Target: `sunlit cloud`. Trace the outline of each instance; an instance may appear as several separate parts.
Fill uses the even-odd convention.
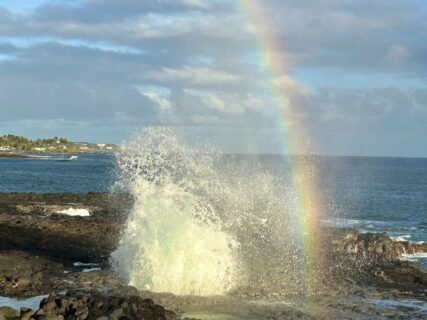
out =
[[[220,144],[225,128],[240,128],[247,134],[252,129],[264,137],[262,141],[274,140],[278,130],[276,106],[271,91],[271,81],[265,71],[259,44],[253,32],[257,27],[236,4],[225,0],[205,1],[194,0],[166,1],[104,0],[61,1],[36,1],[22,2],[1,0],[0,5],[0,122],[29,121],[25,130],[34,136],[45,135],[44,124],[57,119],[68,120],[66,133],[76,132],[81,141],[103,136],[103,141],[118,142],[128,135],[131,128],[153,124],[190,127],[201,136],[209,135]],[[421,150],[419,136],[426,137],[425,126],[427,115],[427,67],[425,60],[427,53],[427,23],[425,6],[416,0],[374,1],[363,0],[341,2],[333,0],[313,1],[268,0],[262,2],[262,12],[270,18],[271,24],[265,26],[277,39],[275,46],[288,60],[287,73],[273,80],[294,107],[286,120],[289,126],[303,118],[308,125],[318,152],[343,154],[345,141],[360,143],[375,129],[379,139],[406,140],[410,150]],[[364,142],[364,147],[357,150],[361,153],[391,153],[392,146],[382,151],[378,142],[370,146]],[[234,150],[237,144],[224,139],[223,146]],[[1,125],[1,131],[11,131],[11,125]],[[272,143],[270,152],[280,151]],[[95,133],[100,123],[108,124]],[[82,127],[91,128],[89,136]],[[265,145],[253,148],[265,151]]]

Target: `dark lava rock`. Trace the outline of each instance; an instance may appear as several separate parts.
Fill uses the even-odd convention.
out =
[[[386,289],[396,289],[400,291],[405,291],[423,295],[427,292],[427,272],[420,267],[419,263],[415,262],[401,261],[402,255],[423,252],[427,252],[427,244],[415,244],[405,241],[395,241],[385,234],[360,233],[356,230],[351,229],[343,230],[335,230],[330,231],[331,236],[330,241],[332,256],[332,262],[335,280],[341,279],[343,283],[359,284],[369,286]]]
[[[402,291],[409,291],[423,294],[425,297],[427,290],[427,272],[415,266],[410,262],[400,261],[402,262],[386,263],[372,267],[370,271],[375,278],[376,286],[391,288],[397,288]]]
[[[56,313],[67,303],[80,304],[89,310],[88,295],[81,293],[94,290],[98,292],[109,292],[115,288],[114,295],[104,296],[98,293],[94,295],[106,303],[110,303],[109,297],[122,297],[123,301],[138,294],[136,289],[128,286],[108,270],[107,261],[110,254],[116,247],[128,210],[133,201],[125,196],[113,198],[109,194],[93,193],[81,195],[73,194],[0,194],[0,295],[22,297],[73,290],[80,291],[79,295],[66,295],[60,299],[67,299],[53,309]],[[343,230],[325,227],[319,234],[325,235],[326,241],[319,246],[322,251],[321,257],[327,258],[318,265],[331,271],[325,271],[325,290],[329,292],[332,286],[337,286],[337,292],[345,292],[354,287],[363,286],[375,286],[382,289],[414,292],[425,295],[427,287],[426,273],[414,264],[398,261],[402,254],[421,252],[427,252],[427,246],[394,241],[385,234],[363,234],[351,229]],[[263,281],[270,275],[262,273],[263,265],[260,263],[260,272],[253,272],[257,279],[247,293],[243,290],[243,296],[256,296],[280,297],[288,292],[291,286],[299,286],[299,282],[286,282],[281,269],[272,275],[272,280],[277,273],[283,281]],[[56,213],[66,208],[87,208],[91,213],[90,217],[75,217]],[[85,273],[75,269],[72,263],[77,261],[95,263],[103,270]],[[133,316],[131,311],[114,303],[106,318],[121,314]],[[168,299],[161,300],[157,301],[178,312],[187,310],[187,303],[168,303]],[[276,257],[265,250],[263,261],[273,261]],[[39,318],[53,319],[49,316],[38,314]],[[23,310],[29,316],[33,311]],[[272,287],[265,286],[264,283],[272,283]],[[62,313],[54,317],[65,318]]]
[[[10,307],[0,307],[0,320],[8,320],[15,319],[19,317],[19,312],[16,310]]]
[[[119,278],[110,272],[104,271],[81,272],[76,268],[72,269],[66,268],[60,263],[51,260],[46,257],[34,255],[24,252],[10,250],[5,252],[0,250],[0,296],[5,296],[19,298],[23,298],[36,296],[53,292],[60,292],[70,290],[114,290],[123,294],[130,295],[134,295],[139,294],[135,287],[128,286]]]
[[[375,233],[360,233],[356,230],[350,229],[345,230],[338,230],[332,231],[333,236],[331,242],[335,251],[343,253],[354,254],[368,262],[375,263],[383,261],[399,261],[403,254],[412,254],[422,252],[427,252],[427,244],[414,244],[407,241],[395,241],[386,234],[384,233],[379,234]]]
[[[95,193],[82,195],[64,194],[4,194],[0,194],[0,249],[16,249],[47,256],[60,261],[76,261],[87,262],[95,260],[100,261],[105,260],[116,247],[125,214],[130,200],[114,198],[106,194]],[[88,217],[70,216],[56,212],[70,208],[87,208],[92,214]]]
[[[54,262],[44,257],[37,256],[22,252],[10,250],[6,251],[0,251],[0,296],[28,297],[48,293],[54,288],[54,281],[64,276],[64,268],[62,264]]]
[[[174,313],[165,309],[161,306],[156,304],[150,299],[144,299],[139,296],[127,296],[116,294],[101,293],[96,291],[84,292],[72,291],[65,294],[50,295],[48,298],[43,299],[38,310],[35,311],[28,317],[28,311],[21,312],[20,319],[25,319],[26,316],[28,319],[98,319],[134,319],[157,320],[173,320],[177,318]]]

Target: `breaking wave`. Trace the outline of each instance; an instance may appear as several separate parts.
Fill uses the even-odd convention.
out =
[[[276,287],[285,288],[287,292],[301,290],[304,286],[303,262],[304,256],[292,221],[296,219],[292,210],[294,194],[287,187],[286,181],[280,181],[266,170],[261,170],[258,161],[244,161],[238,156],[225,155],[207,148],[192,148],[169,128],[148,128],[138,133],[127,143],[123,144],[117,156],[117,182],[115,188],[133,195],[134,201],[119,246],[111,256],[111,260],[118,273],[136,288],[160,292],[171,292],[177,294],[214,295],[236,290],[278,291]]]

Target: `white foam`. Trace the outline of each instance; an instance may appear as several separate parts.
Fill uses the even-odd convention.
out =
[[[362,226],[364,226],[369,229],[376,228],[379,226],[385,225],[388,223],[384,221],[363,220],[351,219],[345,219],[337,218],[335,219],[322,219],[321,222],[326,225],[329,226],[341,228],[356,228]]]
[[[394,236],[390,237],[392,240],[400,242],[404,242],[408,241],[409,238],[411,238],[411,235],[403,235],[399,236]]]
[[[86,217],[90,216],[90,213],[88,209],[80,208],[68,208],[70,209],[66,209],[59,211],[56,212],[62,214],[63,214],[71,216],[81,216]]]
[[[305,289],[305,271],[306,261],[298,227],[301,222],[295,191],[285,177],[273,175],[261,165],[241,158],[222,154],[203,147],[199,149],[192,148],[181,138],[166,128],[147,128],[121,147],[117,155],[117,181],[113,187],[119,191],[133,195],[134,203],[129,213],[122,237],[116,251],[112,253],[111,261],[116,270],[129,284],[141,289],[179,294],[211,295],[222,294],[238,286],[254,288],[284,285],[288,293],[302,293]],[[266,258],[266,252],[271,252],[272,259]]]
[[[84,273],[87,273],[97,271],[101,271],[101,268],[85,268],[81,271]]]
[[[411,261],[416,261],[420,259],[427,259],[427,252],[419,252],[421,253],[407,254],[403,254],[401,257],[402,260]]]
[[[28,155],[28,157],[38,159],[49,159],[53,157],[51,156],[35,155],[34,155]]]
[[[157,292],[171,292],[177,294],[215,295],[221,294],[230,289],[233,284],[236,271],[236,262],[233,253],[233,239],[225,232],[221,230],[217,217],[210,203],[198,194],[210,180],[203,177],[210,171],[209,159],[205,159],[187,146],[179,142],[175,136],[169,134],[169,130],[147,130],[144,136],[137,137],[128,145],[123,146],[122,151],[118,156],[118,164],[123,183],[135,197],[135,203],[130,215],[122,238],[117,249],[112,255],[112,260],[118,271],[130,284],[140,289],[147,289]]]

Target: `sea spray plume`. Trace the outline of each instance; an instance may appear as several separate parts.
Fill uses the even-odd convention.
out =
[[[111,257],[113,264],[117,270],[130,284],[142,289],[180,294],[210,295],[223,293],[234,286],[236,274],[236,262],[232,251],[235,244],[233,238],[222,230],[219,218],[206,196],[215,173],[213,169],[213,156],[195,151],[182,142],[169,128],[148,128],[133,136],[130,142],[123,145],[117,156],[118,186],[133,195],[135,203],[129,215],[124,233],[118,247]]]
[[[288,166],[284,166],[284,171],[280,173],[275,170],[269,170],[267,163],[272,162],[276,165],[282,166],[283,156],[263,156],[261,161],[256,160],[257,157],[250,156],[224,155],[221,172],[219,174],[221,187],[216,189],[216,194],[212,198],[217,199],[216,209],[226,227],[228,232],[234,235],[239,244],[237,254],[241,275],[238,288],[236,293],[254,295],[275,295],[280,294],[281,296],[306,294],[306,272],[304,268],[306,264],[306,253],[300,239],[298,224],[299,217],[296,208],[298,200],[292,184],[293,175]],[[293,163],[300,163],[303,158],[293,158]]]
[[[272,171],[262,163],[272,160],[281,164],[284,158],[279,156],[273,159],[263,158],[262,162],[253,159],[249,156],[223,154],[206,149],[198,150],[190,147],[170,129],[158,128],[149,128],[135,135],[130,142],[124,144],[117,156],[118,186],[134,197],[134,204],[129,216],[120,244],[112,256],[112,261],[120,274],[138,288],[185,294],[211,295],[231,291],[243,295],[305,294],[306,259],[304,248],[299,240],[298,217],[295,206],[298,199],[289,181],[293,179],[292,172],[284,171],[283,175]]]

